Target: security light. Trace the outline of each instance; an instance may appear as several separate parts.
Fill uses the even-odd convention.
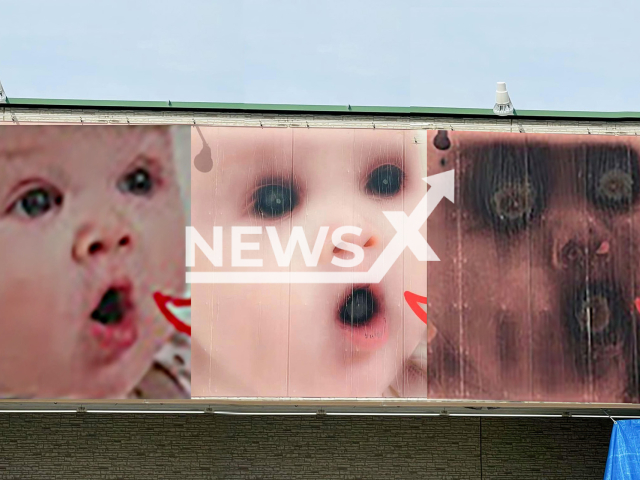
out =
[[[511,115],[515,112],[509,96],[505,82],[498,82],[496,92],[496,102],[494,106],[493,111],[496,115],[502,116],[506,116]]]

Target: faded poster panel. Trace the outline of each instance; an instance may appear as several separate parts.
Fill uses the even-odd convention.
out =
[[[410,381],[409,359],[423,344],[423,361],[426,357],[427,328],[420,305],[405,302],[405,292],[426,297],[427,255],[425,209],[426,184],[426,132],[378,130],[325,129],[194,128],[192,138],[192,224],[207,243],[222,251],[216,265],[196,247],[194,272],[213,274],[193,286],[194,396],[366,397],[403,396]],[[417,372],[415,386],[424,386],[422,372]],[[216,246],[214,229],[219,228],[220,241]]]
[[[638,282],[638,198],[640,191],[639,141],[633,137],[607,137],[456,132],[429,132],[428,163],[429,176],[448,168],[456,168],[456,204],[438,207],[428,219],[429,242],[442,261],[429,264],[428,295],[428,320],[437,332],[429,343],[426,396],[432,398],[577,402],[638,402],[637,331],[639,301]]]

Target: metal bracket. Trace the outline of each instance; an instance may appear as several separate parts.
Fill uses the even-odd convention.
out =
[[[609,419],[613,421],[614,424],[617,424],[617,421],[604,409],[602,410]]]

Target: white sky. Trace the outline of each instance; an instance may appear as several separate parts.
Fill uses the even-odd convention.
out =
[[[469,107],[492,108],[496,81],[506,81],[516,109],[640,111],[640,0],[532,0],[425,0],[218,0],[145,1],[135,0],[0,0],[0,79],[10,97],[316,104]]]

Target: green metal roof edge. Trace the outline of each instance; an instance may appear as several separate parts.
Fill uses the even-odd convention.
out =
[[[264,112],[279,112],[329,114],[351,114],[406,115],[466,116],[497,118],[491,109],[466,108],[424,107],[397,107],[375,106],[266,104],[228,103],[193,102],[93,100],[18,98],[8,98],[5,105],[20,107],[79,108],[120,109],[188,110],[197,111]],[[539,118],[588,119],[617,120],[627,119],[634,120],[640,120],[640,112],[605,112],[573,111],[517,110],[513,118],[520,117]]]

